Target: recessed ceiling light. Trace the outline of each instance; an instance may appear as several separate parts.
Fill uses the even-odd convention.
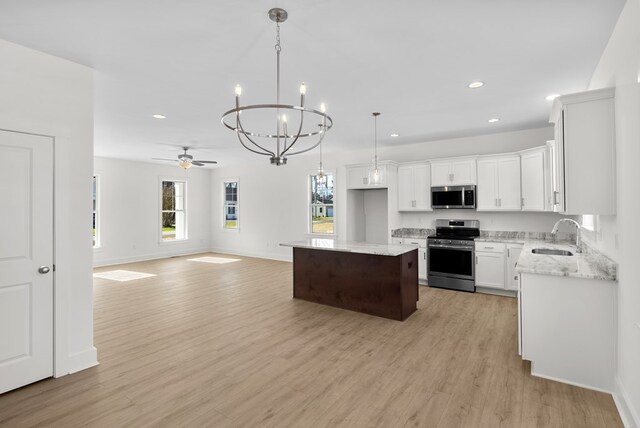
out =
[[[393,133],[389,135],[391,136],[389,137],[399,137],[399,134],[395,133]]]
[[[497,118],[492,118],[487,121],[490,123],[495,123],[499,121],[501,119]]]
[[[547,96],[544,98],[548,101],[552,101],[556,98],[560,96],[559,94],[551,94]]]
[[[167,117],[161,114],[154,114],[153,117],[157,119],[164,119]]]
[[[471,83],[467,86],[472,89],[483,87],[484,83],[480,81],[476,81]]]

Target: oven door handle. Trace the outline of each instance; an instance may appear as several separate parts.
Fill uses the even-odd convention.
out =
[[[463,251],[473,251],[475,247],[462,247],[456,246],[442,245],[434,244],[430,244],[429,243],[428,248],[436,248],[451,249]]]

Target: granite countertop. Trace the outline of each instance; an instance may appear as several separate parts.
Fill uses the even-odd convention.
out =
[[[570,277],[616,281],[617,267],[616,263],[602,254],[585,247],[583,253],[576,253],[576,246],[566,243],[553,243],[546,241],[526,240],[516,267],[516,272]],[[567,250],[572,252],[574,256],[563,256],[536,254],[532,253],[533,248],[543,248]]]
[[[361,242],[340,241],[332,239],[322,238],[310,238],[303,240],[279,244],[282,246],[333,251],[358,253],[365,254],[388,256],[397,256],[417,249],[418,245],[384,244],[376,244]]]

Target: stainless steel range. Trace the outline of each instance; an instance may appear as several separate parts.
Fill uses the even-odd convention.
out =
[[[427,238],[428,285],[432,287],[445,288],[471,292],[475,292],[475,247],[474,240],[479,234],[479,220],[452,220],[438,219],[436,223],[436,234]]]

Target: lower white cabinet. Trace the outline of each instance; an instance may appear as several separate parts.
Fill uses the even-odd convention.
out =
[[[604,391],[611,391],[615,389],[616,333],[616,285],[610,281],[523,273],[520,276],[519,308],[520,334],[522,358],[531,361],[531,375],[538,376],[588,388]]]
[[[505,244],[497,243],[480,242],[476,244],[476,250],[475,254],[476,260],[476,269],[475,277],[477,286],[505,289]]]
[[[419,279],[427,280],[427,263],[426,238],[402,238],[392,237],[390,241],[394,244],[405,244],[418,245],[418,275]]]
[[[509,244],[494,242],[475,242],[476,269],[475,278],[477,286],[505,290],[518,291],[518,280],[515,268],[518,259],[523,246],[522,244]]]
[[[515,244],[507,244],[507,264],[506,273],[507,277],[506,279],[505,288],[509,290],[517,291],[519,287],[519,278],[518,274],[515,269],[518,260],[522,251],[523,244]]]

